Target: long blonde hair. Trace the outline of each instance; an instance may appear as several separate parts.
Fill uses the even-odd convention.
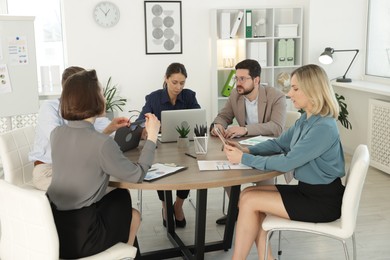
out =
[[[337,119],[339,114],[340,109],[333,90],[326,73],[320,66],[313,64],[309,64],[296,69],[292,72],[291,76],[295,76],[299,83],[299,87],[307,97],[312,104],[312,111],[309,111],[314,115],[329,116],[333,117]]]

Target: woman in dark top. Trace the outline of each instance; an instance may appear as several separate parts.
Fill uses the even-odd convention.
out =
[[[168,66],[165,75],[165,79],[163,84],[163,88],[155,91],[146,96],[146,102],[138,119],[143,119],[146,113],[152,113],[157,116],[158,119],[161,120],[161,111],[168,110],[191,109],[198,109],[200,106],[197,101],[195,92],[184,88],[187,76],[187,72],[183,64],[177,63],[173,63]],[[187,225],[182,206],[189,193],[189,190],[178,190],[176,194],[177,196],[174,205],[174,212],[176,227],[184,227]],[[163,225],[166,226],[166,212],[164,200],[164,195],[163,191],[158,191],[159,198],[162,202],[163,212]]]

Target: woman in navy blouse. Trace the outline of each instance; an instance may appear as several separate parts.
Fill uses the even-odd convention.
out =
[[[146,113],[153,113],[161,122],[161,111],[167,110],[196,109],[201,108],[197,101],[195,92],[189,89],[184,89],[187,76],[187,72],[185,66],[179,63],[172,63],[167,68],[163,85],[163,88],[155,91],[146,96],[146,102],[138,119],[143,119]],[[178,190],[176,193],[176,199],[174,205],[174,214],[176,227],[186,227],[186,221],[182,207],[185,199],[188,198],[189,190]],[[164,200],[164,195],[163,191],[158,191],[159,198],[162,202],[163,212],[162,210],[163,224],[166,227],[166,212]]]
[[[291,73],[291,88],[288,94],[296,108],[305,111],[295,124],[279,137],[241,150],[237,148],[235,144],[225,146],[225,152],[230,162],[235,163],[241,163],[262,170],[273,170],[283,172],[294,170],[294,178],[298,180],[298,185],[275,185],[252,187],[246,189],[241,193],[233,259],[246,259],[253,244],[257,245],[259,259],[264,259],[265,242],[267,234],[262,228],[262,222],[267,214],[271,214],[288,219],[315,223],[320,222],[331,222],[341,217],[341,206],[344,188],[340,178],[345,175],[344,157],[336,120],[339,114],[339,107],[335,95],[324,70],[316,65],[304,65]],[[273,259],[272,252],[268,252],[267,259]]]

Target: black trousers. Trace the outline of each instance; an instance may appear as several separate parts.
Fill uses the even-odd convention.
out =
[[[190,190],[177,190],[176,192],[176,196],[183,200],[187,198],[189,194]],[[158,190],[157,192],[160,200],[163,201],[164,201],[164,191]]]

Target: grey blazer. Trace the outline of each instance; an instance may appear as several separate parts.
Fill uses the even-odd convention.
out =
[[[286,98],[283,92],[273,87],[265,86],[259,86],[258,97],[258,122],[261,123],[255,124],[247,125],[245,120],[246,118],[246,112],[244,96],[238,94],[236,90],[234,89],[225,105],[218,114],[213,123],[216,124],[220,124],[225,128],[232,123],[235,117],[240,127],[241,126],[246,126],[248,131],[248,136],[264,135],[265,136],[279,136],[282,132],[284,128],[286,117]]]

